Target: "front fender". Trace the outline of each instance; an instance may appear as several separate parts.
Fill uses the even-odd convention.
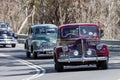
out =
[[[54,51],[54,57],[57,58],[59,57],[59,54],[63,52],[62,47],[63,46],[59,46],[55,48]]]
[[[105,52],[104,53],[105,55],[109,57],[109,50],[107,46],[108,45],[104,45]]]
[[[31,45],[34,51],[35,50],[39,47],[36,46],[36,43],[37,45],[39,41],[37,40],[33,40]]]
[[[98,54],[103,54],[105,56],[109,57],[109,50],[107,45],[103,43],[99,44],[103,47],[99,50],[98,51],[96,47],[96,49]]]

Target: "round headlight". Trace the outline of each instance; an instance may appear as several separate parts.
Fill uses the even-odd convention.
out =
[[[96,47],[97,50],[101,50],[103,46],[100,44],[99,43]]]
[[[74,52],[74,56],[78,56],[79,54],[79,53],[76,49]]]
[[[87,53],[88,55],[92,55],[92,53],[91,49],[88,49]]]
[[[64,51],[68,51],[68,45],[67,47],[66,45],[62,47],[63,52]]]
[[[41,46],[41,43],[40,42],[36,42],[36,46],[39,47]]]

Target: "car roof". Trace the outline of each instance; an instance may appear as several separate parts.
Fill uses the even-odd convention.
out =
[[[68,24],[64,24],[59,26],[62,27],[72,25],[84,25],[95,26],[99,26],[95,23],[72,23]]]
[[[35,28],[42,27],[54,28],[58,28],[59,27],[53,24],[38,24],[36,25],[31,26],[31,28]]]

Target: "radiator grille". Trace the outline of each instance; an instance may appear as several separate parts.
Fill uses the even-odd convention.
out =
[[[84,40],[81,40],[81,43],[77,44],[77,47],[76,47],[78,51],[80,56],[89,57],[96,57],[96,50],[95,49],[91,49],[89,47],[89,46],[86,41],[85,43]],[[91,51],[93,53],[91,55],[87,54],[87,51],[90,49]]]

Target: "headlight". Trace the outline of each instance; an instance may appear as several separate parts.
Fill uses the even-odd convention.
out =
[[[41,46],[41,43],[40,42],[36,42],[36,46],[39,47]]]
[[[76,49],[73,54],[75,55],[73,56],[78,56],[79,54],[79,53]]]
[[[97,50],[101,50],[103,46],[102,44],[98,44],[96,47]]]
[[[67,47],[66,45],[62,47],[62,50],[65,51],[63,52],[68,51],[68,45]]]
[[[92,53],[91,49],[88,49],[87,53],[88,55],[92,55]]]

